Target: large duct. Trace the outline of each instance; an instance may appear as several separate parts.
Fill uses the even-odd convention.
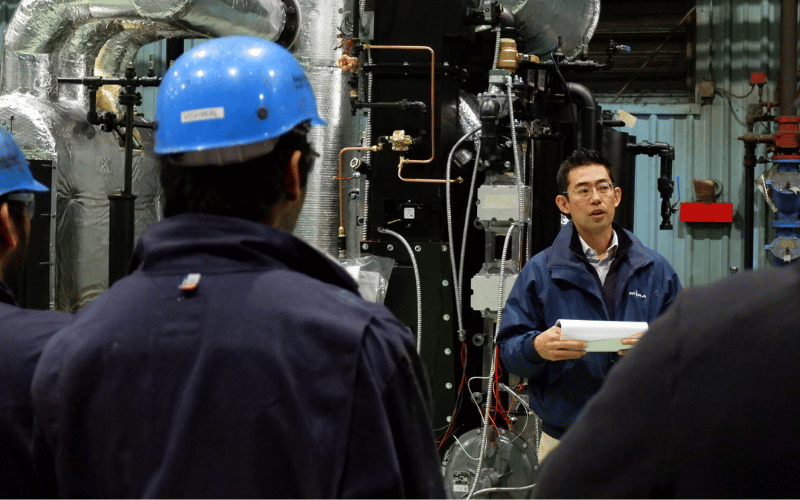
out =
[[[541,56],[553,52],[558,46],[559,36],[562,43],[561,50],[568,59],[574,59],[580,52],[583,43],[588,43],[594,33],[600,15],[600,0],[500,0],[500,3],[509,8],[514,17],[516,26],[525,42],[524,52]]]
[[[108,282],[109,196],[122,188],[124,153],[118,134],[101,132],[86,121],[87,104],[85,91],[76,85],[58,85],[58,77],[117,76],[143,45],[162,38],[208,38],[231,35],[257,36],[291,45],[297,38],[297,8],[291,0],[164,0],[22,0],[5,32],[2,71],[0,75],[0,124],[9,129],[29,159],[52,161],[53,208],[51,234],[51,307],[74,312],[106,289]],[[159,196],[155,159],[146,152],[152,149],[151,133],[140,128],[136,133],[140,147],[133,155],[133,193],[136,197],[135,236],[160,217]]]

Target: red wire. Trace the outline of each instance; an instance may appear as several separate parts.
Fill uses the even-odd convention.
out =
[[[439,449],[449,438],[451,436],[456,424],[456,418],[459,408],[458,402],[467,383],[466,371],[465,371],[467,360],[467,347],[466,342],[462,342],[460,356],[462,367],[462,377],[458,389],[456,399],[457,403],[451,416],[451,420],[441,439],[436,441]]]

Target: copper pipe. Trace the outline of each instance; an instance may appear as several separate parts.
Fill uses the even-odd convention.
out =
[[[430,47],[422,46],[390,45],[378,45],[364,44],[364,49],[385,49],[408,50],[427,50],[431,54],[430,89],[430,114],[431,122],[430,126],[431,136],[431,157],[426,160],[411,160],[401,156],[398,168],[398,176],[402,181],[409,182],[440,183],[446,183],[447,181],[443,179],[414,179],[404,178],[402,175],[403,166],[410,163],[423,164],[431,163],[434,159],[435,155],[435,142],[436,138],[435,125],[435,52]],[[463,179],[460,178],[449,182],[463,182]]]
[[[433,179],[411,178],[404,178],[402,175],[403,164],[412,162],[412,160],[407,160],[402,156],[398,165],[398,178],[405,182],[430,183],[448,183],[447,179]],[[463,177],[459,177],[456,179],[450,180],[449,183],[459,183],[463,182]]]

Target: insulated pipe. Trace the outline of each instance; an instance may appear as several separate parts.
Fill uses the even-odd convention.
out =
[[[260,0],[256,1],[226,0],[98,0],[90,4],[85,0],[23,0],[18,6],[12,19],[5,31],[4,57],[0,79],[0,95],[20,91],[52,100],[56,97],[50,92],[56,88],[54,81],[59,76],[85,76],[60,74],[54,67],[58,62],[58,52],[70,41],[75,45],[75,34],[83,32],[89,37],[97,34],[91,29],[81,28],[88,24],[108,20],[148,21],[191,33],[195,37],[216,37],[230,35],[248,35],[282,42],[289,47],[297,39],[299,10],[293,0]],[[99,51],[96,40],[89,40],[90,51]],[[113,29],[107,39],[117,33]]]
[[[573,59],[580,54],[585,43],[592,38],[600,16],[600,0],[500,0],[500,2],[514,17],[520,38],[524,39],[526,53],[540,55],[551,53],[560,47],[567,59]]]
[[[107,19],[147,20],[166,23],[176,26],[180,24],[202,36],[222,36],[235,25],[238,33],[250,33],[265,39],[278,40],[286,26],[288,7],[279,0],[244,1],[240,0],[96,0],[90,3],[85,0],[23,0],[18,7],[12,20],[7,29],[6,46],[15,52],[28,53],[52,53],[59,49],[77,28],[88,22]]]
[[[109,168],[120,156],[118,138],[111,134],[98,134],[85,118],[87,92],[75,85],[58,85],[58,78],[107,77],[127,66],[142,45],[164,38],[209,38],[231,35],[255,36],[291,46],[299,33],[300,19],[296,0],[21,0],[4,34],[4,43],[0,65],[0,118],[14,117],[20,124],[17,138],[34,158],[53,161],[53,187],[51,197],[55,220],[51,225],[51,257],[54,270],[50,273],[51,303],[61,310],[76,310],[106,289],[107,269],[104,265],[107,230],[98,221],[108,220],[107,194],[121,187],[121,172]],[[158,218],[158,185],[150,180],[156,167],[154,159],[135,151],[134,170],[142,175],[133,179],[136,194],[136,228],[143,228]],[[151,142],[150,133],[141,135],[143,145]],[[115,96],[110,96],[108,102],[114,104]]]
[[[59,52],[58,61],[58,77],[80,78],[94,76],[104,78],[112,78],[126,71],[128,63],[132,62],[141,47],[162,39],[177,38],[190,38],[198,35],[188,30],[174,27],[164,23],[146,21],[114,19],[99,21],[87,24],[76,30]],[[107,85],[98,89],[98,107],[104,111],[116,112],[120,87],[115,85]],[[78,85],[58,85],[58,102],[85,102],[86,87]]]
[[[797,0],[781,0],[781,44],[779,97],[780,115],[785,116],[793,116],[797,114],[796,98],[797,94],[797,77],[798,73],[797,50],[797,29],[798,17],[797,13],[798,5]]]

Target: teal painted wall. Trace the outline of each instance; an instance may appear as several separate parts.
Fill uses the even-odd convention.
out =
[[[746,131],[746,115],[757,110],[758,92],[750,92],[749,79],[752,72],[765,72],[768,80],[763,99],[776,101],[780,43],[780,1],[697,0],[696,81],[713,80],[719,92],[711,99],[698,99],[692,104],[675,104],[661,100],[623,96],[614,104],[598,99],[603,108],[615,111],[623,108],[638,119],[633,129],[625,129],[639,140],[667,142],[675,147],[676,158],[673,167],[673,175],[680,178],[680,193],[684,201],[694,201],[692,179],[714,179],[723,186],[719,201],[734,204],[734,220],[732,224],[682,223],[678,213],[673,216],[674,231],[658,230],[660,201],[655,185],[659,172],[658,159],[641,156],[637,159],[634,231],[641,240],[664,255],[672,263],[685,285],[695,285],[714,281],[729,274],[732,266],[744,270],[744,146],[737,138]],[[771,266],[772,259],[763,246],[775,237],[768,228],[771,212],[758,191],[755,196],[755,229],[754,244],[755,268]],[[771,164],[756,166],[756,177],[768,170]],[[764,146],[760,146],[756,156],[766,156]],[[763,125],[757,132],[770,133]]]

